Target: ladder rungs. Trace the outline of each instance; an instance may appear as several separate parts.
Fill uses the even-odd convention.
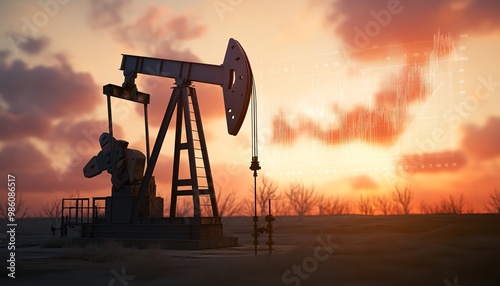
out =
[[[186,196],[193,195],[193,191],[191,190],[185,190],[183,191],[177,191],[177,194],[175,195],[180,196]]]
[[[195,193],[191,190],[178,190],[176,195],[179,196],[187,196],[192,195]],[[212,192],[208,189],[199,189],[198,191],[199,195],[211,195]]]
[[[179,179],[177,183],[178,186],[191,186],[193,183],[191,179]]]

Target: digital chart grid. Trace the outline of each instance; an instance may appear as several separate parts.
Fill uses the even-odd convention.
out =
[[[328,53],[278,59],[261,63],[262,69],[257,71],[259,77],[268,79],[259,84],[259,94],[265,98],[265,104],[260,107],[261,120],[267,123],[273,135],[261,153],[266,162],[268,174],[289,175],[319,172],[331,172],[383,170],[398,168],[406,168],[410,165],[419,168],[430,167],[407,159],[420,154],[433,159],[431,167],[456,167],[458,163],[453,152],[457,138],[457,130],[454,125],[453,116],[466,94],[465,78],[467,58],[465,42],[468,36],[464,34],[458,36],[437,32],[426,42],[401,44],[360,50],[334,50]],[[280,152],[272,152],[278,148],[289,148],[287,157],[281,157]],[[277,168],[284,163],[289,167],[288,172]]]

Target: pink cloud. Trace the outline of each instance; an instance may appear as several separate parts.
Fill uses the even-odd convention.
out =
[[[500,155],[500,117],[490,117],[485,125],[481,126],[468,125],[464,127],[464,137],[462,141],[463,148],[476,159],[485,160],[495,158]]]

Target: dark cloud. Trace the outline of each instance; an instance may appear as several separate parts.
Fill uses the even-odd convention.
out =
[[[350,179],[351,186],[353,190],[370,190],[377,189],[377,184],[369,177],[365,175],[361,175]]]
[[[28,54],[32,55],[36,55],[43,51],[49,44],[49,38],[45,37],[37,38],[30,37],[26,38],[26,41],[20,42],[19,47],[21,50]]]
[[[455,172],[462,169],[466,165],[467,161],[465,155],[460,151],[442,151],[444,152],[422,153],[410,154],[402,155],[398,163],[398,166],[402,167],[404,172],[413,173],[426,173],[449,172]]]
[[[124,16],[125,8],[133,2],[129,0],[114,0],[104,1],[94,0],[89,2],[89,9],[87,19],[87,21],[91,28],[96,29],[113,27],[122,24]]]
[[[23,61],[15,60],[11,65],[4,62],[0,64],[0,94],[3,100],[7,105],[7,111],[17,115],[30,114],[36,114],[53,119],[69,116],[69,117],[81,115],[90,112],[102,101],[101,92],[89,73],[76,72],[71,67],[63,58],[59,57],[60,61],[59,65],[55,66],[42,66],[28,67]]]
[[[179,48],[184,41],[197,38],[203,35],[206,29],[205,25],[200,24],[193,20],[193,15],[178,13],[167,7],[154,7],[150,7],[136,20],[124,25],[118,26],[114,32],[115,37],[121,42],[136,48],[140,48],[146,52],[147,56],[196,62],[200,59],[188,49],[183,49]]]
[[[389,51],[379,48],[395,44],[420,42],[432,40],[434,35],[440,30],[445,34],[450,33],[454,36],[464,33],[483,34],[491,34],[500,30],[500,18],[498,14],[500,7],[500,1],[460,1],[448,0],[426,1],[380,0],[340,0],[328,2],[325,17],[325,24],[328,29],[332,29],[335,35],[340,37],[345,44],[352,49],[365,49],[375,47],[379,49],[368,50],[353,54],[366,58],[379,58]],[[325,2],[314,1],[314,5],[324,8]],[[415,46],[405,46],[416,51],[420,49]],[[377,55],[369,55],[373,52]]]
[[[101,134],[105,132],[109,132],[107,120],[88,120],[76,121],[70,119],[66,120],[63,120],[53,127],[52,133],[48,139],[50,140],[50,149],[57,150],[64,146],[70,146],[74,149],[85,159],[89,159],[98,153],[101,149],[98,141]],[[123,136],[123,131],[120,125],[114,123],[113,128],[113,136],[120,140],[126,140]]]
[[[51,125],[49,120],[43,116],[27,114],[17,115],[9,112],[0,112],[0,122],[2,122],[0,126],[0,137],[2,141],[15,141],[30,137],[46,138],[51,130]]]
[[[56,160],[45,155],[31,143],[26,142],[8,144],[0,150],[0,162],[9,162],[0,165],[0,171],[5,174],[9,173],[15,175],[17,179],[18,189],[24,193],[46,193],[49,198],[55,194],[67,192],[69,193],[76,189],[83,192],[91,192],[105,188],[109,185],[109,178],[102,177],[95,180],[88,180],[83,177],[82,169],[75,165],[63,171],[59,168],[60,161]]]
[[[1,172],[19,175],[19,188],[25,193],[46,193],[50,195],[75,191],[90,192],[102,189],[109,185],[109,179],[90,181],[83,180],[82,168],[91,156],[99,151],[88,148],[94,146],[83,131],[89,131],[89,137],[93,137],[95,126],[104,125],[98,120],[78,121],[80,117],[92,112],[99,103],[104,102],[99,90],[89,73],[75,72],[63,56],[58,55],[59,64],[54,66],[38,66],[30,67],[24,62],[18,59],[8,63],[5,56],[0,62],[0,96],[3,104],[0,113],[0,137],[4,147],[0,150]],[[29,140],[34,137],[43,140],[49,152],[42,151]],[[93,142],[97,142],[98,136]]]
[[[463,148],[472,156],[477,159],[485,160],[495,158],[500,155],[500,117],[490,117],[484,126],[478,127],[479,126],[469,125],[464,127],[464,136],[462,143]]]
[[[7,63],[5,58],[0,58],[0,75],[0,99],[5,105],[0,112],[2,123],[0,130],[1,141],[21,140],[28,137],[46,138],[51,131],[52,120],[66,117],[76,117],[92,111],[102,98],[98,98],[99,90],[89,73],[76,73],[69,65],[64,58],[59,56],[60,64],[52,67],[42,66],[28,67],[23,61],[17,60],[11,63]]]

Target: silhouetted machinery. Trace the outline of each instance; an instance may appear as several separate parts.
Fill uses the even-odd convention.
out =
[[[109,84],[103,87],[103,93],[107,96],[109,132],[102,134],[99,139],[101,151],[89,161],[83,170],[85,177],[91,178],[105,171],[111,174],[112,188],[111,197],[92,198],[92,202],[87,198],[63,199],[61,230],[77,224],[81,227],[80,241],[116,239],[132,244],[149,243],[154,240],[168,248],[205,248],[231,246],[238,244],[236,238],[223,237],[222,223],[220,219],[196,91],[192,83],[194,81],[222,86],[228,134],[237,135],[245,118],[250,101],[254,96],[254,80],[249,61],[241,45],[235,39],[230,39],[222,66],[127,55],[123,55],[121,66],[125,77],[124,83],[120,86]],[[127,141],[114,139],[113,133],[111,97],[128,100],[144,105],[144,110],[146,141],[146,155],[137,150],[129,149]],[[151,75],[175,79],[175,84],[153,148],[150,155],[147,109],[150,95],[137,90],[135,80],[138,74]],[[163,217],[163,198],[156,196],[156,186],[153,174],[171,120],[174,114],[176,119],[170,207],[170,218]],[[180,195],[192,198],[193,216],[188,218],[176,218],[177,202]],[[181,157],[186,155],[189,168],[189,177],[180,177]],[[201,198],[208,204],[211,214],[202,216]],[[260,168],[255,150],[252,160],[253,170]],[[256,130],[256,117],[252,114],[252,135]]]

